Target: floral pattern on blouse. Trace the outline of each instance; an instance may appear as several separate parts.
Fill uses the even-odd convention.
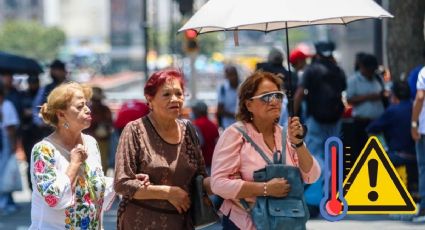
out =
[[[105,188],[106,184],[102,169],[98,166],[92,168],[88,164],[84,163],[81,167],[85,169],[80,171],[76,183],[75,189],[73,195],[73,200],[72,204],[64,209],[65,214],[64,229],[98,229],[100,224],[100,216],[102,209]],[[58,176],[57,177],[58,170],[55,165],[55,154],[61,154],[52,146],[46,142],[42,142],[33,147],[34,174],[33,175],[37,190],[42,196],[47,205],[54,208],[58,205],[62,192],[57,184]]]

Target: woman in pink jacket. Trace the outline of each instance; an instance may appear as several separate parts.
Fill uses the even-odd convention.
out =
[[[281,89],[282,81],[274,74],[266,72],[257,71],[247,78],[240,87],[237,117],[238,122],[226,129],[219,139],[213,155],[211,185],[213,193],[217,194],[226,199],[219,210],[223,213],[223,229],[256,229],[249,213],[240,206],[239,199],[244,198],[248,203],[255,202],[255,196],[285,197],[292,187],[285,178],[275,178],[264,183],[260,182],[254,182],[253,172],[266,166],[265,161],[249,142],[244,139],[242,135],[235,127],[242,125],[246,132],[257,145],[272,159],[275,151],[286,152],[286,164],[299,167],[302,178],[305,183],[313,183],[320,175],[320,167],[307,148],[302,139],[298,138],[304,132],[298,117],[293,117],[288,120],[287,139],[286,151],[282,151],[282,127],[277,124],[282,107],[282,101],[284,94]]]

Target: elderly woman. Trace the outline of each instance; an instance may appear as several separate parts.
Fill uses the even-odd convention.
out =
[[[235,200],[244,198],[248,202],[255,202],[255,196],[285,197],[290,190],[291,186],[285,178],[275,178],[264,183],[254,182],[253,172],[266,166],[266,162],[254,148],[235,127],[239,125],[243,127],[250,138],[272,159],[275,152],[279,151],[286,154],[286,164],[299,167],[304,183],[313,183],[320,175],[320,169],[317,162],[312,156],[299,135],[304,133],[298,117],[293,117],[288,120],[287,139],[286,149],[282,151],[282,127],[277,124],[281,110],[282,99],[284,95],[281,89],[282,82],[278,77],[271,73],[258,71],[254,73],[245,80],[240,87],[237,117],[238,122],[226,129],[219,139],[213,155],[211,183],[212,191],[225,199],[220,209],[224,215],[223,224],[224,229],[256,229],[249,214]]]
[[[194,137],[188,121],[178,119],[182,110],[184,98],[184,86],[182,74],[178,71],[170,69],[154,73],[148,80],[144,88],[144,93],[150,109],[150,113],[144,117],[127,124],[121,135],[116,155],[115,178],[115,190],[123,196],[118,213],[118,229],[194,229],[188,211],[191,205],[190,200],[191,183],[194,176],[200,174],[206,177],[206,171],[199,144],[195,144]],[[151,184],[145,187],[134,177],[138,173],[148,174]],[[209,177],[204,182],[204,187],[209,190]]]
[[[92,94],[91,88],[75,83],[65,83],[54,89],[48,96],[47,103],[43,104],[40,110],[40,114],[45,123],[54,127],[54,132],[34,146],[31,155],[31,180],[33,185],[31,215],[32,224],[29,229],[101,229],[101,218],[102,210],[112,201],[115,194],[112,190],[112,180],[107,180],[103,174],[98,146],[96,141],[93,137],[83,134],[81,131],[89,127],[92,119],[90,110],[87,104]]]

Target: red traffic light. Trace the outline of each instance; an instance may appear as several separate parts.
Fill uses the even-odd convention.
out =
[[[196,30],[190,29],[188,30],[186,30],[185,33],[185,37],[188,39],[195,39],[197,36],[198,35]]]

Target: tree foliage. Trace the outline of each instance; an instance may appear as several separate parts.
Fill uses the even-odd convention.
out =
[[[0,50],[37,59],[41,61],[47,61],[53,59],[57,56],[59,48],[65,43],[66,35],[62,30],[56,27],[44,27],[41,23],[30,21],[9,21],[0,26]]]

